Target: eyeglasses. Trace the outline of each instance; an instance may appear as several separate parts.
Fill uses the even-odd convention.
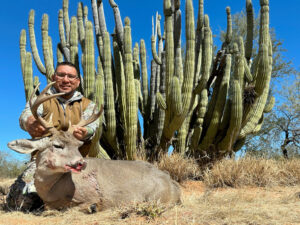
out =
[[[63,79],[66,75],[70,81],[73,81],[78,78],[78,76],[73,74],[61,73],[57,72],[55,73],[58,78],[61,79]]]

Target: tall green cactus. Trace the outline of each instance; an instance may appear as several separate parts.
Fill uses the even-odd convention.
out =
[[[32,57],[30,52],[27,52],[26,55],[25,59],[24,74],[24,84],[25,90],[26,100],[30,100],[29,99],[33,91],[33,79],[32,62]]]
[[[70,30],[70,61],[74,64],[78,66],[79,65],[78,52],[78,30],[77,19],[76,17],[72,17],[71,21]],[[93,39],[89,41],[92,42],[93,42]]]
[[[131,33],[130,22],[129,18],[125,18],[124,37],[124,68],[125,74],[126,100],[126,111],[127,109],[126,117],[125,140],[126,147],[127,159],[136,159],[136,146],[137,124],[137,109],[135,87],[134,78],[134,74],[132,58],[132,48]]]
[[[114,102],[115,104],[115,101],[113,83],[112,73],[111,56],[110,40],[108,32],[104,32],[103,43],[103,50],[104,48],[103,57],[103,68],[105,80],[105,89],[106,93],[105,97],[106,113],[107,134],[108,140],[112,141],[113,143],[116,138],[116,121],[115,116],[116,118]]]
[[[264,114],[272,109],[272,97],[267,104],[272,66],[272,49],[269,32],[269,0],[260,0],[261,12],[259,47],[257,56],[253,59],[253,8],[251,0],[246,0],[247,24],[247,34],[245,39],[233,40],[231,12],[229,7],[226,8],[227,22],[227,30],[224,44],[214,57],[213,50],[213,38],[208,15],[204,15],[204,1],[199,0],[198,6],[197,25],[195,26],[193,0],[185,0],[185,49],[181,45],[181,16],[180,1],[164,0],[164,30],[162,34],[161,16],[156,14],[152,27],[151,47],[153,59],[150,66],[151,70],[147,71],[147,54],[145,41],[141,40],[139,45],[132,46],[130,19],[126,18],[123,27],[119,6],[112,0],[108,1],[114,14],[116,26],[111,40],[105,23],[103,1],[91,0],[94,23],[88,20],[88,8],[81,3],[78,4],[77,15],[69,18],[69,0],[63,0],[63,6],[58,15],[60,43],[57,44],[57,61],[72,61],[81,71],[81,91],[87,97],[104,106],[104,115],[100,119],[101,124],[93,141],[95,148],[90,156],[135,159],[145,153],[151,159],[157,159],[161,152],[166,152],[171,144],[175,147],[174,151],[196,158],[201,162],[214,160],[239,149],[245,141],[246,136],[261,129]],[[42,22],[43,54],[44,65],[39,55],[35,39],[34,24],[34,10],[29,14],[29,36],[32,54],[38,69],[49,81],[54,69],[52,43],[48,28],[48,16],[44,14]],[[27,98],[33,87],[30,51],[26,52],[26,32],[22,30],[20,40],[21,65]],[[143,133],[140,127],[141,122],[138,118],[139,109],[144,122]],[[253,92],[252,101],[248,101],[247,94],[249,90]]]
[[[95,63],[94,48],[94,44],[93,25],[92,24],[89,20],[86,25],[85,34],[85,46],[82,60],[83,64],[82,66],[84,70],[84,94],[87,98],[92,99],[93,99],[95,83]],[[73,55],[72,52],[71,55]]]
[[[186,2],[186,47],[185,66],[184,66],[182,86],[181,86],[178,78],[173,74],[177,74],[174,71],[175,64],[174,49],[173,24],[172,19],[171,1],[166,0],[164,3],[164,12],[166,20],[166,30],[165,34],[166,38],[165,46],[166,56],[166,103],[167,107],[162,139],[161,138],[160,146],[162,149],[166,149],[170,143],[175,131],[179,129],[183,123],[186,116],[190,110],[192,95],[192,91],[194,75],[194,64],[195,56],[194,52],[195,48],[195,39],[194,18],[192,1],[188,0]],[[181,52],[177,52],[177,57],[180,57]],[[176,100],[178,106],[174,106]],[[176,60],[177,62],[181,62],[181,60]],[[180,79],[180,70],[178,73]],[[175,68],[180,68],[181,66]]]
[[[44,66],[41,61],[38,51],[36,43],[35,33],[34,29],[34,25],[35,19],[34,20],[35,12],[34,10],[31,10],[29,16],[28,23],[28,27],[30,40],[30,44],[32,52],[33,57],[37,66],[37,67],[42,74],[46,74],[46,70]]]
[[[269,89],[269,85],[271,76],[272,66],[272,59],[271,44],[269,30],[269,0],[260,0],[261,8],[261,20],[260,25],[259,48],[257,58],[256,68],[254,68],[254,72],[255,82],[254,80],[255,87],[254,89],[257,94],[257,98],[253,106],[250,106],[250,109],[246,110],[247,114],[244,115],[243,126],[240,135],[240,139],[251,133],[258,123],[263,113],[264,108],[268,97]]]

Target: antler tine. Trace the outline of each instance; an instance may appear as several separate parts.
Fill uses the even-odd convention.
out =
[[[51,82],[51,84],[50,82],[36,99],[33,104],[32,100],[34,95],[34,94],[38,88],[40,84],[40,82],[37,86],[31,96],[29,102],[31,111],[35,119],[39,121],[43,127],[44,127],[48,129],[52,127],[53,127],[53,125],[45,120],[41,117],[38,115],[37,110],[40,105],[44,102],[55,97],[64,95],[66,93],[59,93],[51,95],[44,95],[55,82]]]
[[[78,124],[75,125],[78,127],[83,127],[95,121],[99,118],[103,111],[103,105],[101,105],[101,107],[98,113],[95,113],[97,108],[97,105],[94,106],[96,107],[94,107],[92,115],[86,120],[82,119],[80,121]]]

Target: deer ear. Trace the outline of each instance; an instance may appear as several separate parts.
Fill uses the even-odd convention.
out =
[[[37,150],[38,150],[37,147],[36,142],[32,141],[33,140],[23,139],[18,139],[20,140],[15,140],[8,143],[7,146],[11,149],[19,153],[26,154],[32,153],[33,152]]]

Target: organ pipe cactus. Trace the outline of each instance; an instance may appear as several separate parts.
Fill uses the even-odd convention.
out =
[[[179,56],[174,56],[175,51],[175,39],[172,35],[177,26],[175,22],[170,23],[174,17],[171,10],[170,1],[166,0],[164,3],[165,25],[166,79],[166,116],[163,137],[160,143],[167,146],[166,143],[171,143],[175,146],[175,150],[199,158],[206,156],[211,159],[221,157],[233,151],[237,151],[241,146],[240,144],[248,134],[256,132],[261,127],[263,110],[267,100],[272,65],[271,60],[272,56],[270,43],[268,13],[268,1],[261,1],[261,18],[259,50],[255,64],[251,68],[250,61],[252,57],[253,35],[253,14],[252,1],[246,0],[248,28],[245,47],[243,39],[239,38],[236,44],[232,38],[232,30],[230,8],[226,8],[228,26],[225,41],[213,61],[212,48],[212,38],[208,16],[203,14],[203,1],[199,1],[199,9],[196,32],[196,40],[192,40],[186,37],[186,54],[183,74],[186,78],[190,53],[189,45],[197,46],[193,51],[194,57],[192,63],[194,76],[193,80],[194,86],[189,86],[189,81],[183,80],[180,89],[176,80],[172,76],[180,75],[180,71],[173,68],[179,68]],[[188,109],[185,113],[185,121],[180,121],[181,130],[176,127],[173,131],[172,122],[177,121],[170,119],[178,112],[183,102],[178,101],[180,92],[184,87],[188,87],[192,94]],[[250,87],[254,87],[255,98],[252,105],[242,101],[242,97]],[[186,8],[186,18],[193,17],[192,10]],[[207,98],[204,93],[210,93],[209,102],[205,103]],[[190,23],[186,21],[186,29],[188,34]],[[152,47],[155,47],[154,38],[152,38]],[[160,92],[157,99],[162,99]],[[177,106],[173,105],[176,98]],[[188,7],[189,1],[185,1]],[[152,58],[157,59],[156,54]]]
[[[180,1],[163,0],[163,16],[156,14],[152,24],[151,50],[152,56],[151,65],[147,65],[147,48],[144,39],[132,46],[130,19],[126,18],[123,25],[119,8],[114,0],[108,1],[113,11],[116,26],[112,35],[108,33],[104,14],[103,1],[92,0],[91,3],[94,22],[88,21],[88,8],[81,3],[78,4],[77,15],[70,18],[68,10],[69,0],[63,0],[63,7],[58,14],[60,41],[57,45],[57,61],[72,61],[81,72],[81,91],[87,97],[104,106],[104,116],[100,118],[101,124],[93,141],[95,148],[91,155],[104,157],[134,159],[138,156],[146,156],[151,160],[157,159],[161,152],[167,152],[170,145],[174,145],[174,150],[188,156],[197,158],[200,162],[213,161],[241,148],[247,136],[258,131],[261,127],[263,120],[263,114],[270,111],[274,101],[272,97],[267,104],[272,66],[272,49],[269,32],[269,0],[260,0],[261,14],[259,50],[253,59],[253,8],[251,0],[246,0],[247,24],[247,36],[233,41],[230,7],[226,7],[227,29],[225,40],[217,54],[213,55],[213,40],[208,15],[204,15],[204,1],[199,0],[197,20],[195,20],[192,0],[185,0],[185,51],[182,50],[181,13]],[[48,29],[48,17],[45,13],[42,22],[43,56],[44,65],[40,57],[35,40],[34,21],[34,11],[31,10],[28,23],[29,37],[33,57],[38,69],[49,80],[54,68],[51,38]],[[31,53],[26,51],[26,31],[22,30],[20,40],[21,65],[27,97],[32,85]],[[140,126],[141,122],[138,118],[139,109],[143,118],[143,133]]]

